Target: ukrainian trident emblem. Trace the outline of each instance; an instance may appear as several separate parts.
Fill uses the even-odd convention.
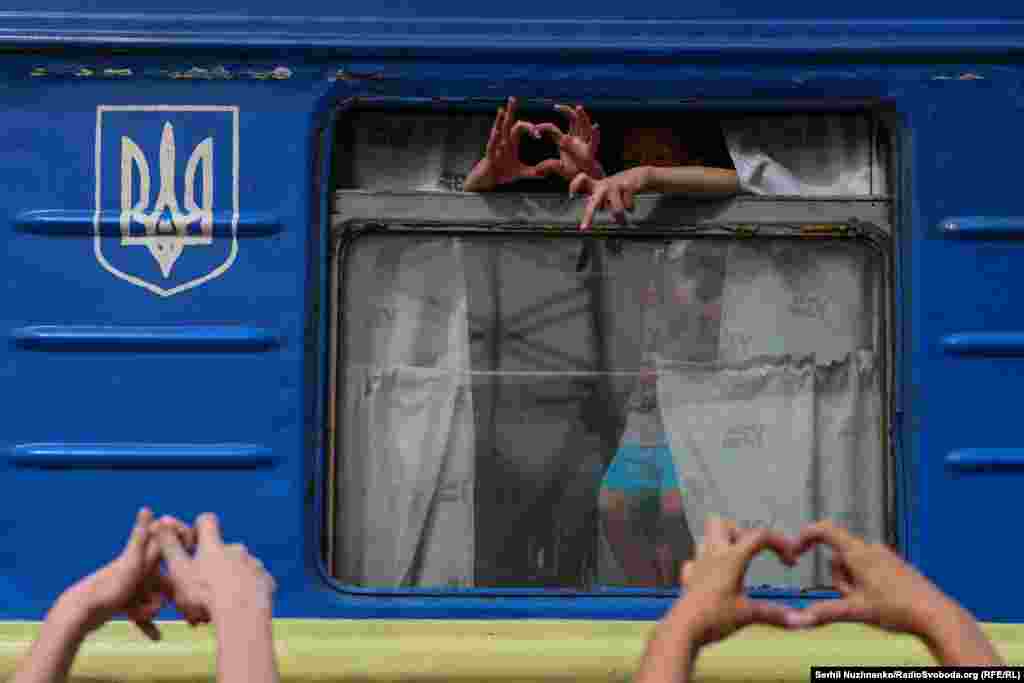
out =
[[[221,275],[233,263],[237,250],[238,191],[237,178],[238,143],[237,108],[233,107],[99,107],[97,131],[97,170],[96,255],[102,266],[116,276],[165,297],[190,289]],[[118,171],[112,178],[101,175],[105,160]],[[104,126],[115,129],[104,140]],[[103,185],[117,190],[104,196]],[[111,225],[114,210],[117,214],[116,229]],[[178,154],[179,144],[188,156]],[[215,208],[226,204],[229,210]]]
[[[184,178],[184,213],[180,210],[175,194],[175,154],[174,131],[171,122],[165,122],[159,150],[160,184],[155,203],[150,211],[145,211],[150,199],[150,171],[146,158],[135,142],[129,137],[121,137],[121,244],[125,246],[138,245],[145,246],[156,260],[165,278],[169,277],[175,263],[186,245],[209,245],[212,240],[213,206],[213,138],[207,137],[193,151],[187,162]],[[197,206],[195,198],[195,175],[199,164],[203,169],[201,198],[202,206]],[[140,180],[137,201],[133,191],[133,165],[137,169]],[[145,234],[139,237],[132,234],[131,225],[134,220],[144,226]],[[189,227],[198,223],[198,234],[190,234]]]

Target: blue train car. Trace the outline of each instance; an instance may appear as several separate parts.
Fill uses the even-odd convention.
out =
[[[1017,270],[1024,220],[1015,168],[1024,95],[1024,9],[998,0],[961,4],[864,1],[833,7],[791,2],[485,3],[250,2],[245,8],[184,0],[175,4],[42,0],[33,7],[0,11],[0,203],[4,237],[3,384],[0,610],[9,643],[22,644],[62,587],[114,555],[138,506],[189,519],[206,510],[219,513],[226,536],[245,542],[276,577],[286,677],[387,679],[467,678],[623,680],[650,626],[672,603],[674,576],[709,511],[784,528],[827,515],[887,543],[992,627],[1010,659],[1024,610],[1014,518],[1024,462],[1012,389],[1024,376],[1024,279]],[[602,161],[610,174],[665,146],[669,163],[735,171],[743,192],[729,198],[638,196],[627,226],[602,211],[591,234],[577,231],[587,198],[570,198],[565,180],[524,180],[494,193],[464,192],[466,176],[484,152],[496,110],[514,94],[522,120],[565,125],[553,104],[580,104],[601,127]],[[805,677],[805,663],[917,661],[924,655],[909,644],[838,627],[812,636],[823,660],[795,639],[757,631],[709,658],[721,677]],[[819,555],[794,570],[758,564],[753,593],[799,605],[833,596]],[[82,671],[125,680],[157,675],[116,627],[103,637],[118,647],[87,650]],[[210,642],[171,627],[193,655],[171,677],[201,677]],[[636,500],[628,481],[631,452],[661,460]],[[559,156],[543,137],[522,142],[524,164]],[[661,514],[681,542],[639,528]]]

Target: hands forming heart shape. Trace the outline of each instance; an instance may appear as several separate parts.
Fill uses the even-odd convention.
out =
[[[724,638],[750,624],[766,624],[789,629],[800,629],[837,622],[860,622],[889,630],[918,635],[942,666],[1000,665],[1004,662],[972,616],[884,545],[868,543],[826,520],[804,528],[795,540],[765,529],[742,529],[730,521],[710,516],[694,560],[685,563],[680,577],[685,591],[654,632],[634,680],[638,683],[664,683],[691,680],[694,663],[700,647]],[[752,559],[764,550],[773,552],[790,567],[805,553],[821,544],[832,549],[832,579],[842,598],[817,602],[802,610],[747,597],[743,578]]]
[[[152,513],[146,508],[140,510],[128,541],[121,554],[106,566],[76,583],[63,594],[59,601],[77,615],[86,631],[95,630],[119,613],[127,616],[151,639],[160,640],[160,633],[153,621],[166,601],[173,604],[191,626],[217,621],[218,616],[241,605],[269,617],[272,597],[276,585],[259,560],[251,556],[243,545],[223,543],[217,517],[209,513],[198,516],[194,529],[168,515],[154,522]]]
[[[525,179],[556,175],[568,180],[570,195],[589,194],[580,225],[581,231],[590,229],[597,211],[607,209],[619,224],[625,224],[627,212],[634,209],[634,196],[645,191],[671,192],[706,197],[730,196],[739,190],[736,172],[731,169],[632,167],[608,177],[598,160],[601,138],[600,126],[592,121],[582,106],[555,105],[555,109],[569,120],[569,131],[564,133],[556,124],[516,121],[517,99],[509,98],[507,106],[498,110],[487,144],[485,156],[475,165],[464,182],[463,189],[468,192],[483,192],[492,190],[499,185]],[[522,163],[519,154],[520,141],[524,133],[536,139],[549,136],[558,149],[559,158],[550,158],[532,166]]]
[[[485,157],[477,164],[467,178],[465,185],[466,191],[488,191],[499,185],[525,178],[539,178],[557,174],[570,182],[581,173],[594,178],[604,178],[604,171],[597,159],[600,146],[600,126],[593,123],[582,106],[556,105],[555,109],[569,120],[569,130],[566,134],[554,123],[536,124],[516,119],[517,100],[511,96],[505,108],[499,108],[487,144]],[[533,166],[525,165],[519,157],[519,146],[522,134],[528,134],[536,140],[548,135],[558,149],[559,158],[551,158]]]
[[[697,647],[716,641],[747,625],[759,623],[790,629],[800,629],[838,622],[860,622],[891,631],[915,634],[923,639],[941,663],[999,663],[998,656],[971,615],[883,544],[869,543],[828,521],[806,526],[795,540],[765,529],[741,529],[731,521],[712,517],[708,521],[694,560],[684,563],[680,579],[686,590],[665,621],[680,623]],[[793,566],[802,555],[821,544],[832,549],[831,569],[833,580],[841,599],[817,601],[803,610],[747,597],[743,580],[750,561],[761,552],[772,551],[787,565]]]
[[[972,616],[884,545],[868,543],[827,521],[806,527],[795,540],[765,529],[741,529],[731,521],[710,517],[694,560],[684,563],[681,575],[684,593],[656,629],[634,680],[643,683],[689,680],[698,649],[755,622],[794,630],[841,621],[855,621],[918,635],[942,665],[1002,664],[1000,657]],[[243,545],[224,545],[216,516],[200,514],[193,529],[171,516],[154,521],[150,510],[140,509],[129,540],[118,558],[65,591],[51,610],[42,633],[12,680],[18,683],[63,679],[84,636],[118,614],[125,614],[152,640],[161,636],[153,622],[165,601],[173,603],[191,625],[213,622],[218,633],[219,680],[278,681],[270,623],[275,582]],[[832,579],[842,598],[819,602],[800,610],[747,597],[743,580],[751,560],[762,551],[773,551],[785,564],[794,565],[800,556],[820,544],[832,548]]]

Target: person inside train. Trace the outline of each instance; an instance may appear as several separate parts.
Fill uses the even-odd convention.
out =
[[[675,584],[678,558],[688,556],[692,546],[692,539],[684,515],[681,485],[657,404],[655,371],[651,366],[643,369],[627,402],[625,428],[614,456],[601,481],[598,500],[600,516],[609,547],[620,567],[626,583],[631,586],[670,587]],[[685,552],[676,552],[679,546],[685,546]]]
[[[553,177],[575,183],[576,191],[593,192],[596,199],[589,204],[583,222],[588,226],[600,201],[618,202],[623,193],[674,189],[698,194],[727,195],[739,190],[733,169],[705,167],[695,155],[689,153],[668,128],[654,126],[630,127],[615,131],[613,149],[601,150],[601,129],[581,106],[555,105],[555,109],[569,120],[568,133],[552,122],[535,123],[517,119],[517,100],[509,97],[506,107],[499,109],[490,132],[484,157],[477,162],[462,184],[465,191],[486,192],[521,181]],[[638,378],[626,403],[626,421],[619,445],[601,482],[598,501],[600,516],[609,547],[627,585],[671,587],[675,582],[678,561],[689,554],[691,543],[672,541],[689,535],[683,510],[681,486],[657,402],[656,373],[651,365]],[[555,144],[559,156],[531,164],[525,162],[520,144],[524,137],[535,140],[548,139]],[[644,349],[657,353],[658,334],[650,328],[662,322],[656,305],[648,302],[642,333]],[[630,169],[614,176],[614,185],[607,184],[602,156],[614,167],[625,166]],[[649,288],[657,299],[661,288],[654,282]]]
[[[869,543],[827,520],[805,527],[795,541],[765,529],[742,529],[729,520],[709,516],[705,524],[705,533],[694,560],[684,563],[680,578],[685,590],[652,633],[634,680],[638,683],[681,683],[691,680],[696,657],[702,647],[724,639],[748,625],[763,624],[795,631],[837,622],[859,622],[892,632],[912,634],[921,640],[941,666],[1003,665],[1002,659],[970,613],[882,544]],[[840,599],[819,601],[802,610],[746,597],[743,579],[750,561],[763,551],[773,552],[790,565],[804,552],[820,544],[831,548],[833,582],[841,595]]]
[[[168,515],[155,522],[149,509],[139,510],[134,526],[124,550],[107,565],[71,585],[55,601],[26,657],[20,663],[10,683],[60,683],[66,681],[76,654],[87,636],[119,614],[130,618],[147,637],[158,641],[162,635],[153,622],[166,599],[172,602],[190,624],[213,623],[217,639],[217,680],[222,683],[275,683],[279,680],[272,636],[272,596],[276,585],[259,560],[250,555],[244,546],[224,543],[216,516],[209,513],[198,516],[193,530]],[[166,573],[161,571],[161,559],[166,567]]]

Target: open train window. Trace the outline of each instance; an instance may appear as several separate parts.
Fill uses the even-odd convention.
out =
[[[594,235],[576,231],[581,203],[539,194],[457,192],[458,174],[442,160],[479,156],[481,146],[455,145],[447,130],[474,130],[485,138],[490,121],[470,114],[428,115],[362,112],[349,119],[334,205],[333,232],[327,566],[338,582],[363,589],[540,588],[591,592],[624,587],[669,588],[677,583],[679,563],[692,555],[708,513],[794,533],[809,520],[830,516],[874,541],[892,540],[892,456],[888,441],[890,205],[873,117],[811,115],[785,129],[786,148],[816,125],[848,141],[863,132],[865,140],[835,150],[842,174],[814,149],[757,159],[757,137],[773,127],[750,118],[742,129],[722,126],[730,148],[744,147],[762,168],[749,177],[790,174],[796,183],[831,183],[836,196],[742,197],[710,203],[639,196],[629,229],[607,225]],[[747,577],[750,584],[806,588],[828,586],[829,571],[819,552],[789,569],[770,557],[756,559]],[[433,130],[434,149],[400,161],[419,130]],[[792,172],[802,154],[818,175]],[[380,128],[404,132],[401,146]],[[429,187],[416,179],[452,179]],[[383,155],[359,147],[386,147]]]

